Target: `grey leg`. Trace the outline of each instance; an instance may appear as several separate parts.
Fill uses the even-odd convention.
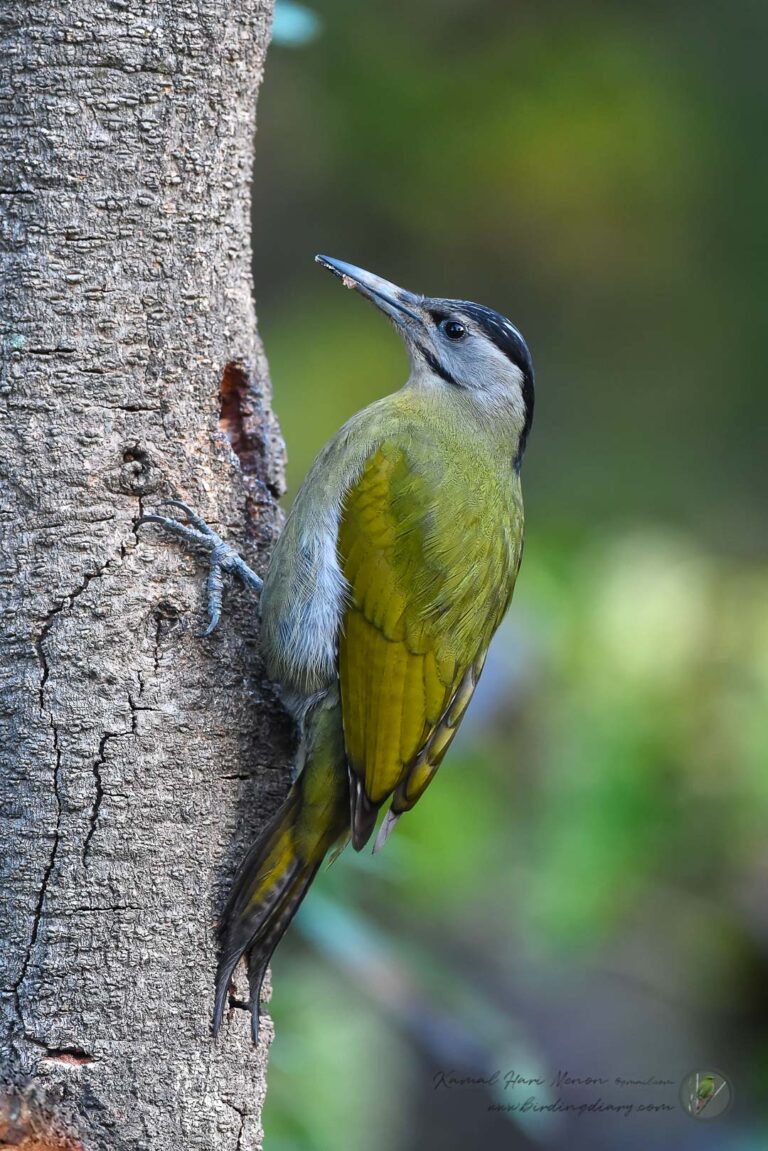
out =
[[[192,509],[182,501],[171,499],[162,502],[162,506],[170,506],[178,508],[183,512],[187,522],[154,514],[143,515],[138,521],[137,526],[146,523],[154,523],[187,543],[204,549],[209,555],[209,573],[207,583],[207,601],[209,624],[202,636],[209,636],[216,628],[220,620],[224,582],[223,573],[235,573],[245,585],[257,591],[261,590],[264,582],[245,562],[233,547],[227,543]]]

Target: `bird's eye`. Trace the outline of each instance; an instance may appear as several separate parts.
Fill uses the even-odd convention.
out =
[[[445,319],[439,325],[441,331],[450,339],[455,341],[460,340],[466,335],[466,326],[457,320]]]

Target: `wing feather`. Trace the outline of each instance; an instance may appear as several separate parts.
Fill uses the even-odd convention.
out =
[[[395,815],[412,807],[432,778],[449,745],[474,690],[488,643],[508,604],[517,569],[522,522],[514,523],[516,503],[492,489],[451,491],[433,467],[434,458],[419,452],[419,445],[411,440],[403,444],[388,440],[373,453],[345,499],[339,527],[337,555],[350,592],[339,639],[339,674],[346,747],[353,786],[353,844],[359,849],[371,835],[378,807],[392,794]],[[498,507],[498,530],[491,530],[482,512],[489,504]]]

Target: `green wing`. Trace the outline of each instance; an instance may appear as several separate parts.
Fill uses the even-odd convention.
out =
[[[371,835],[379,806],[392,794],[394,815],[411,808],[426,788],[448,747],[473,692],[491,638],[509,603],[521,555],[522,507],[512,496],[511,474],[507,490],[486,470],[475,471],[471,483],[458,483],[450,460],[409,440],[405,445],[389,440],[373,454],[345,500],[338,537],[339,562],[351,592],[339,642],[339,670],[344,730],[352,786],[353,842],[358,850]]]

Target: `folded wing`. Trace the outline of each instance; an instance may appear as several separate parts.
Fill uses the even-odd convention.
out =
[[[483,476],[477,477],[477,487],[445,483],[450,463],[418,451],[418,445],[388,441],[372,455],[345,500],[338,535],[338,556],[350,593],[339,639],[339,670],[345,742],[350,771],[354,847],[361,848],[371,835],[380,805],[393,795],[392,814],[397,815],[413,806],[435,773],[472,696],[490,640],[509,603],[519,560],[520,532],[500,494],[483,488]]]

